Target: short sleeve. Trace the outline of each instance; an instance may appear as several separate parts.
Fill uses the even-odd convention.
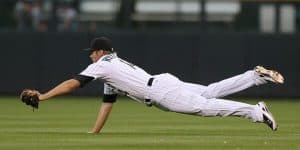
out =
[[[80,82],[80,87],[84,87],[85,85],[95,79],[92,77],[82,75],[78,74],[80,75],[76,75],[72,78]]]
[[[109,85],[105,83],[104,84],[104,94],[107,95],[111,95],[116,94],[118,93],[114,91],[114,88]]]
[[[80,75],[92,77],[95,79],[97,79],[103,77],[104,71],[105,69],[104,64],[98,63],[94,63],[92,64],[91,64],[84,70],[80,73]]]
[[[109,85],[104,83],[104,89],[103,102],[112,103],[114,103],[116,101],[117,97],[117,92],[114,91],[114,88]]]

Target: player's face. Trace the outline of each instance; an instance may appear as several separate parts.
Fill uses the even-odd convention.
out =
[[[99,51],[93,51],[90,55],[90,57],[93,62],[97,62],[101,57],[103,55],[103,51],[101,50]]]

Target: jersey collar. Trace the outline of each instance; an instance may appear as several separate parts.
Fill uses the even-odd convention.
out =
[[[103,61],[103,60],[108,58],[106,57],[110,57],[112,59],[117,57],[117,53],[115,52],[108,54],[102,56],[97,62]]]

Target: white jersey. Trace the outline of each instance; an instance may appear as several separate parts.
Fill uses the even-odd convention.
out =
[[[152,76],[139,67],[132,64],[116,56],[116,52],[108,55],[102,56],[98,61],[94,63],[89,65],[85,70],[80,73],[80,75],[94,77],[94,79],[98,79],[102,80],[105,84],[104,85],[104,94],[113,94],[122,93],[141,102],[145,99],[145,92],[146,94],[148,89],[147,84],[148,81]]]
[[[176,77],[168,73],[152,76],[140,68],[117,57],[118,56],[114,53],[104,56],[96,62],[88,66],[85,70],[80,73],[80,75],[91,77],[95,79],[99,79],[105,82],[104,93],[109,95],[116,94],[116,90],[122,91],[126,95],[142,103],[148,104],[147,100],[150,100],[151,105],[153,105],[163,110],[195,115],[206,116],[237,116],[251,119],[255,122],[263,122],[263,116],[258,106],[254,105],[222,99],[218,99],[218,97],[223,96],[237,92],[258,84],[264,84],[260,81],[261,77],[254,71],[248,71],[243,74],[235,76],[231,78],[214,83],[206,87],[201,85],[182,82]],[[150,78],[152,78],[153,84],[150,86],[147,85]]]

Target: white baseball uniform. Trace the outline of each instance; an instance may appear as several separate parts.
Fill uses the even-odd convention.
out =
[[[258,109],[257,105],[252,105],[244,103],[221,99],[218,98],[243,90],[252,86],[266,83],[267,82],[254,71],[249,71],[231,78],[205,86],[197,84],[183,82],[176,77],[168,73],[156,75],[151,75],[149,74],[139,67],[128,62],[118,57],[115,52],[101,57],[98,61],[88,66],[85,70],[79,74],[83,76],[93,77],[93,79],[100,79],[105,83],[104,90],[104,94],[111,94],[122,93],[129,97],[142,103],[145,103],[145,100],[151,100],[151,104],[162,110],[194,115],[207,116],[237,116],[250,119],[255,122],[259,122],[263,121],[262,114]]]

